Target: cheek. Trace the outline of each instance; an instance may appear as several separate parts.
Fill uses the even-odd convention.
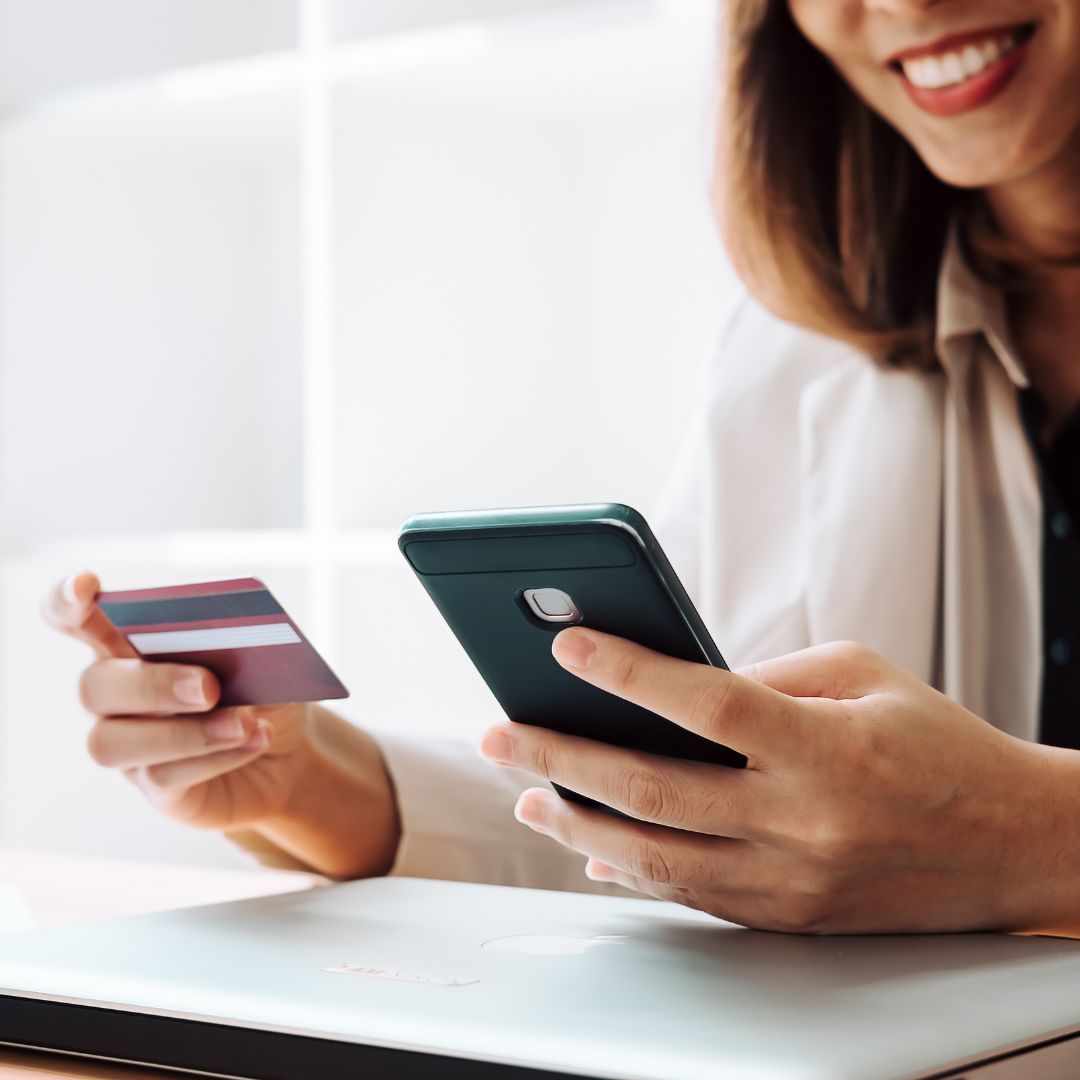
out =
[[[897,101],[892,100],[895,90],[893,74],[878,58],[870,44],[863,0],[789,0],[789,11],[802,35],[829,61],[848,85],[869,105],[895,125],[897,120]]]
[[[864,24],[862,0],[789,0],[788,9],[793,20],[804,37],[842,71],[849,65],[857,61],[859,54],[869,55],[868,47],[862,39]]]

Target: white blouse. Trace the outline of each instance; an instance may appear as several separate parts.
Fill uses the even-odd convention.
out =
[[[937,344],[942,370],[932,373],[886,370],[846,345],[780,321],[746,298],[729,320],[665,500],[652,525],[724,655],[733,667],[838,638],[861,641],[1006,731],[1035,738],[1041,677],[1040,496],[1033,457],[1020,422],[1017,391],[1027,381],[1009,341],[1002,294],[974,277],[951,236],[939,275]],[[461,743],[427,743],[382,736],[379,740],[398,795],[403,834],[392,873],[582,891],[619,891],[584,878],[584,858],[516,823],[511,812],[517,795],[536,778],[490,765]]]

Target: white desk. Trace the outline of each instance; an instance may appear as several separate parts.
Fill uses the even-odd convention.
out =
[[[0,882],[14,885],[21,907],[41,927],[282,893],[313,887],[324,880],[314,875],[267,870],[220,871],[167,865],[116,862],[63,856],[39,855],[0,851]],[[20,1052],[0,1049],[0,1080],[162,1080],[176,1073],[89,1062],[57,1055]]]

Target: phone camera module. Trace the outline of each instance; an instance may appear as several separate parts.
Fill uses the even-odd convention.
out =
[[[568,624],[581,622],[581,614],[575,603],[567,593],[554,588],[525,589],[523,597],[530,610],[540,619],[546,622]]]

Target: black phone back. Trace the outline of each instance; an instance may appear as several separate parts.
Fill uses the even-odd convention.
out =
[[[403,525],[398,545],[425,588],[510,719],[654,754],[742,767],[743,755],[700,737],[647,710],[591,685],[563,670],[551,655],[552,638],[569,623],[543,621],[526,600],[528,590],[555,589],[569,597],[579,612],[581,625],[629,639],[656,651],[684,660],[727,667],[642,516],[620,503],[417,516]]]

